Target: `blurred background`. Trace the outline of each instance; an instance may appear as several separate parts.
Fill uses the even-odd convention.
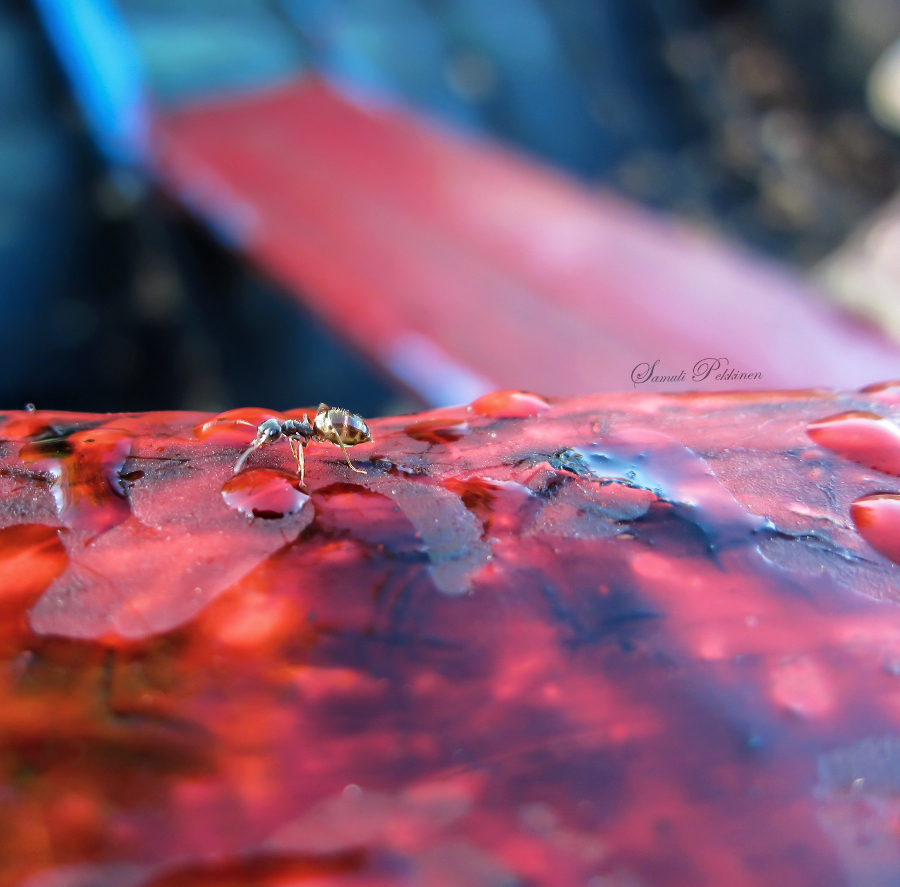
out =
[[[860,366],[847,385],[879,381],[900,354],[894,196],[900,182],[900,5],[893,0],[132,0],[1,0],[0,34],[0,405],[79,410],[224,409],[251,404],[281,409],[325,401],[371,416],[439,404],[495,387],[542,387],[540,373],[521,380],[484,353],[505,348],[556,368],[566,363],[567,335],[542,321],[529,299],[565,302],[568,294],[523,278],[502,237],[543,208],[556,233],[530,230],[535,245],[576,223],[650,235],[636,263],[654,266],[655,236],[665,254],[687,232],[692,265],[716,264],[719,282],[693,327],[734,316],[736,300],[778,291],[754,316],[762,330],[791,326],[780,344],[807,335],[797,324],[823,322],[833,363]],[[306,122],[313,140],[339,112],[394,134],[384,177],[405,194],[391,211],[414,231],[417,217],[436,219],[428,250],[454,253],[454,268],[503,269],[501,289],[518,280],[509,311],[522,322],[521,336],[485,302],[485,340],[471,347],[425,333],[430,305],[465,300],[465,273],[451,291],[416,283],[420,301],[391,305],[413,245],[391,257],[391,277],[368,253],[366,228],[347,228],[331,265],[310,247],[303,207],[277,217],[251,174],[236,183],[219,155],[232,132],[243,137],[240,169],[313,177],[313,154],[303,154]],[[408,123],[429,133],[425,153],[467,162],[473,219],[490,218],[492,182],[522,193],[523,212],[473,233],[445,220],[448,210],[404,172]],[[636,336],[658,303],[677,317],[694,284],[663,291],[638,268],[629,287],[647,289],[633,324],[620,312],[603,322],[604,292],[585,310],[604,330],[606,355]],[[631,351],[623,349],[613,370],[590,366],[547,381],[547,394],[633,389]],[[773,370],[780,357],[762,336],[747,346],[741,369],[764,372],[760,388],[819,381]],[[354,192],[337,167],[321,168],[317,205],[355,219]],[[380,312],[396,326],[411,316],[401,349],[386,350],[376,321],[352,322]],[[266,129],[265,114],[287,114],[296,96],[289,141]],[[204,142],[193,120],[227,113],[230,123]],[[374,156],[362,135],[341,163],[365,165]],[[287,265],[293,233],[304,240],[296,269]],[[357,263],[360,283],[334,281],[340,269]],[[266,230],[268,239],[242,230],[241,213]],[[273,91],[285,98],[277,107],[252,103]],[[830,302],[843,302],[862,322],[835,314]],[[251,128],[263,158],[281,149],[275,161],[254,160]],[[598,259],[588,270],[600,281],[611,278]],[[759,275],[741,294],[727,282]],[[529,241],[522,233],[517,245],[525,267]],[[310,82],[331,97],[307,99]],[[380,220],[394,198],[381,191]],[[568,323],[580,327],[573,294]]]

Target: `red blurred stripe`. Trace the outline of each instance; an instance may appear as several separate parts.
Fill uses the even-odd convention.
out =
[[[267,93],[187,108],[159,120],[157,146],[160,175],[171,190],[235,239],[258,264],[363,351],[435,402],[464,401],[489,388],[522,388],[553,395],[632,389],[631,372],[638,363],[659,361],[657,372],[674,375],[684,368],[686,381],[663,386],[668,390],[695,388],[690,369],[700,358],[726,357],[731,368],[763,376],[753,382],[702,382],[702,388],[833,386],[851,387],[900,375],[900,349],[827,305],[792,273],[605,194],[599,194],[492,144],[450,133],[394,107],[359,108],[315,81],[303,81]]]

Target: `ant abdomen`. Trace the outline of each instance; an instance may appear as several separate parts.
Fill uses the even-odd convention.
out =
[[[344,409],[333,408],[321,403],[313,423],[316,438],[325,441],[338,445],[351,446],[369,442],[373,439],[367,425],[361,417]]]

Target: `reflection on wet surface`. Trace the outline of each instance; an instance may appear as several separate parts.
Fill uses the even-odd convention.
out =
[[[860,395],[609,396],[556,403],[513,392],[440,413],[372,421],[373,443],[358,447],[366,475],[352,473],[332,446],[310,444],[303,490],[288,446],[267,448],[253,467],[235,476],[232,467],[254,431],[228,418],[257,423],[266,411],[102,417],[10,412],[0,438],[0,882],[35,887],[161,887],[244,884],[649,885],[888,885],[900,812],[895,760],[900,742],[900,570],[895,530],[900,492],[884,465],[861,456],[861,436],[836,446],[843,416],[881,428],[892,405]]]

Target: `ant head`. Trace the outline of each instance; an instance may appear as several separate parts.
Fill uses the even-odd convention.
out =
[[[262,422],[257,428],[257,433],[256,440],[261,444],[272,442],[282,435],[281,422],[275,418],[271,418]]]

